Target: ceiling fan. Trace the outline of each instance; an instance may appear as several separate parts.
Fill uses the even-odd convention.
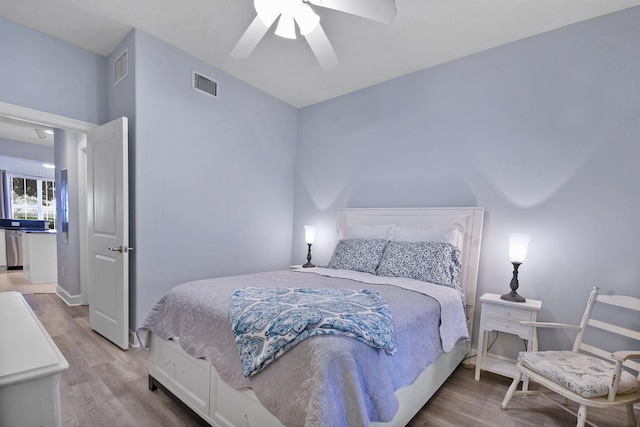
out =
[[[395,0],[253,0],[257,15],[232,50],[231,55],[237,59],[246,59],[279,17],[275,34],[282,37],[296,39],[296,23],[300,33],[306,40],[322,68],[326,72],[334,71],[339,65],[339,60],[329,40],[320,23],[320,18],[309,4],[320,7],[336,10],[384,23],[391,23],[396,15]]]

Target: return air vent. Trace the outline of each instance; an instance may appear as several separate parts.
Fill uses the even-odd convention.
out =
[[[128,50],[126,49],[116,60],[114,63],[114,86],[120,82],[127,77],[128,73]]]
[[[217,82],[199,73],[200,72],[193,71],[193,77],[192,81],[194,89],[199,91],[212,97],[217,98],[218,86]]]

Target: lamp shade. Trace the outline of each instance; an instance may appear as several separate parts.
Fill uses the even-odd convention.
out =
[[[305,230],[305,240],[307,244],[313,244],[315,239],[316,230],[315,226],[311,225],[306,225],[304,226]]]
[[[529,243],[531,236],[530,234],[511,233],[508,235],[509,239],[509,255],[512,263],[522,263],[526,257]]]

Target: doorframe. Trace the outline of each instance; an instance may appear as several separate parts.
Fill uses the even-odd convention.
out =
[[[89,211],[87,199],[87,138],[85,132],[85,138],[78,145],[78,180],[79,202],[80,209],[79,216],[79,242],[80,264],[80,278],[81,300],[81,305],[89,305],[89,293],[92,291],[88,285],[88,224],[88,213]]]
[[[96,124],[42,111],[0,101],[0,116],[21,120],[56,128],[70,130],[86,134],[89,130],[98,126]],[[82,304],[88,304],[88,293],[89,291],[86,278],[88,269],[87,265],[88,261],[86,253],[83,253],[83,247],[86,252],[88,235],[86,227],[88,219],[88,211],[86,207],[86,137],[83,143],[80,143],[78,148],[79,194],[80,206],[84,206],[86,209],[80,209],[79,216],[80,228],[80,258],[81,298]],[[85,224],[84,228],[81,224]]]
[[[15,119],[27,121],[43,125],[85,133],[89,130],[98,126],[92,123],[79,120],[55,114],[16,105],[0,101],[0,115]]]

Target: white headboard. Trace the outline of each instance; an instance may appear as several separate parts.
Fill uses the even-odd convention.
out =
[[[464,234],[462,250],[462,264],[463,268],[461,280],[461,286],[465,289],[467,297],[467,305],[471,307],[471,314],[475,305],[479,262],[484,213],[484,208],[475,207],[461,208],[439,207],[437,208],[347,208],[338,210],[338,216],[337,229],[343,226],[396,224],[403,227],[416,229],[438,227],[459,224],[464,228]]]

